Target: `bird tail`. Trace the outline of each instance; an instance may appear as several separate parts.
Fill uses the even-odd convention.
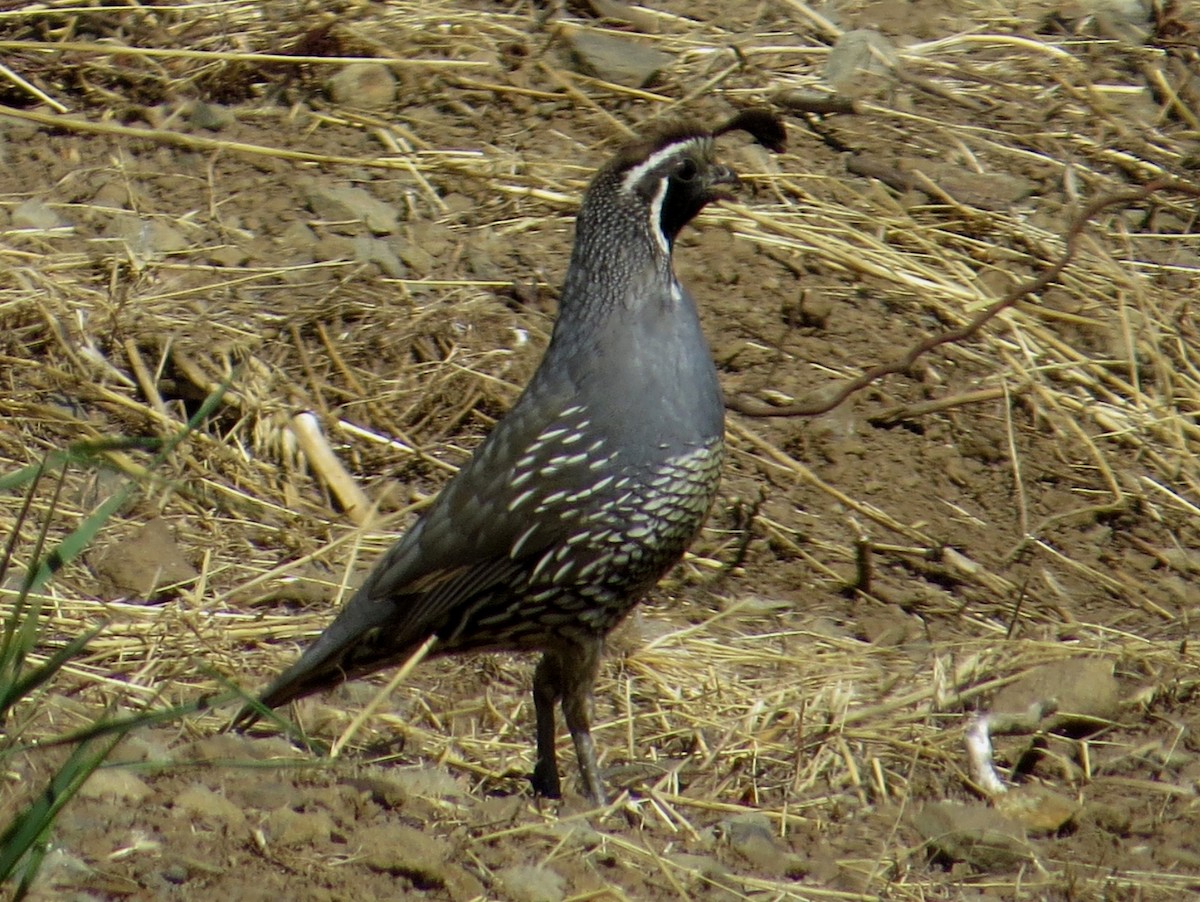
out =
[[[357,603],[357,598],[345,607],[334,621],[305,651],[295,663],[276,678],[259,697],[256,704],[247,704],[236,716],[230,728],[234,730],[243,730],[251,726],[262,716],[264,708],[274,708],[381,668],[392,662],[406,659],[419,643],[398,647],[385,628],[392,606],[382,602]]]

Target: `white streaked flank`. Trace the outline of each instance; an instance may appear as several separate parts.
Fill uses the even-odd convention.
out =
[[[515,560],[520,554],[523,546],[538,528],[539,524],[536,523],[529,527],[519,536],[509,552],[509,557]]]
[[[536,492],[536,488],[532,488],[526,490],[509,502],[507,508],[509,512],[513,512],[527,502]]]

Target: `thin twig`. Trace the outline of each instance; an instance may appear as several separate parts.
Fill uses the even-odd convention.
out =
[[[725,405],[730,409],[751,417],[814,417],[833,410],[852,395],[885,376],[907,372],[918,359],[942,345],[961,342],[973,336],[986,324],[1002,312],[1027,297],[1036,294],[1055,282],[1077,253],[1079,239],[1088,222],[1101,212],[1109,208],[1137,203],[1163,190],[1175,191],[1200,198],[1200,186],[1168,178],[1159,178],[1137,189],[1106,194],[1093,201],[1073,221],[1064,236],[1065,250],[1055,262],[1043,273],[1017,287],[982,311],[964,325],[921,341],[900,358],[875,366],[832,391],[825,389],[815,392],[812,399],[778,407],[769,406],[750,399],[730,396]]]

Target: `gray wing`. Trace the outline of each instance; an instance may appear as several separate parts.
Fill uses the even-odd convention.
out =
[[[403,660],[431,635],[442,633],[460,622],[473,600],[527,572],[541,556],[564,541],[573,522],[555,510],[588,493],[579,488],[599,479],[598,472],[614,464],[617,457],[590,428],[587,410],[561,394],[550,398],[527,392],[438,496],[420,520],[384,556],[327,630],[263,693],[262,703],[272,707]]]

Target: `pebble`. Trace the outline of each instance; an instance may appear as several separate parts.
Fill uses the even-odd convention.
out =
[[[379,63],[362,62],[347,65],[329,79],[326,86],[328,95],[335,103],[365,109],[376,110],[388,108],[395,101],[397,90],[396,78],[389,66]]]
[[[359,854],[366,865],[376,871],[408,875],[435,884],[445,883],[446,864],[452,850],[446,841],[415,828],[400,824],[388,823],[359,828],[353,839],[359,844]]]
[[[333,185],[318,179],[312,179],[305,185],[305,197],[308,208],[321,219],[333,222],[362,221],[374,235],[392,234],[397,231],[399,218],[396,209],[377,199],[362,187]]]
[[[315,843],[325,844],[329,842],[335,827],[332,817],[326,811],[316,810],[307,810],[302,813],[284,805],[268,813],[264,826],[270,843],[287,847],[305,846]]]
[[[173,801],[173,808],[176,813],[182,816],[197,818],[214,826],[223,826],[229,829],[239,830],[246,826],[246,815],[239,807],[220,794],[202,784],[196,783],[181,792]]]
[[[495,875],[498,884],[503,888],[505,895],[515,902],[560,902],[565,898],[566,892],[565,881],[560,875],[544,867],[530,866],[511,866],[497,871]]]
[[[890,76],[897,63],[896,51],[890,39],[875,29],[863,28],[846,32],[840,37],[828,55],[823,73],[825,80],[841,94],[849,96],[856,96],[873,87],[872,79],[881,76]]]
[[[406,274],[406,268],[388,243],[380,239],[367,236],[355,236],[351,241],[354,257],[358,262],[373,263],[386,275],[392,278],[404,278]]]
[[[565,39],[577,68],[583,73],[611,83],[643,89],[653,82],[660,72],[674,61],[671,55],[638,42],[585,28],[572,28],[566,32]]]
[[[123,768],[102,768],[93,772],[79,790],[79,796],[83,798],[100,799],[130,803],[138,803],[151,794],[151,789],[146,783],[130,771]]]
[[[47,230],[70,227],[70,223],[55,210],[39,199],[31,198],[21,203],[13,210],[11,220],[13,228],[22,229],[28,229]]]
[[[219,131],[233,124],[236,120],[234,113],[228,108],[218,104],[212,104],[202,101],[196,101],[191,106],[188,112],[189,121],[193,127],[213,131]]]
[[[1006,871],[1029,862],[1032,856],[1032,849],[1025,839],[1021,826],[993,809],[981,804],[963,804],[949,801],[932,803],[922,807],[913,817],[913,823],[935,855],[951,861],[962,861],[985,871]]]
[[[1095,726],[1097,721],[1110,721],[1116,719],[1120,710],[1120,686],[1114,675],[1112,662],[1103,658],[1081,657],[1046,664],[1030,669],[1016,681],[998,691],[993,701],[992,711],[1000,713],[1019,713],[1028,710],[1032,704],[1053,700],[1057,702],[1057,712],[1046,720],[1045,727],[1051,730]]]
[[[1023,826],[1031,835],[1047,835],[1056,833],[1074,820],[1081,808],[1078,803],[1047,787],[1028,785],[1016,787],[994,798],[993,803],[997,811]]]
[[[144,602],[159,594],[162,587],[191,582],[198,576],[198,571],[193,567],[164,519],[157,517],[149,521],[132,535],[113,544],[94,562],[93,567],[105,590],[112,593],[131,596],[134,601]]]

